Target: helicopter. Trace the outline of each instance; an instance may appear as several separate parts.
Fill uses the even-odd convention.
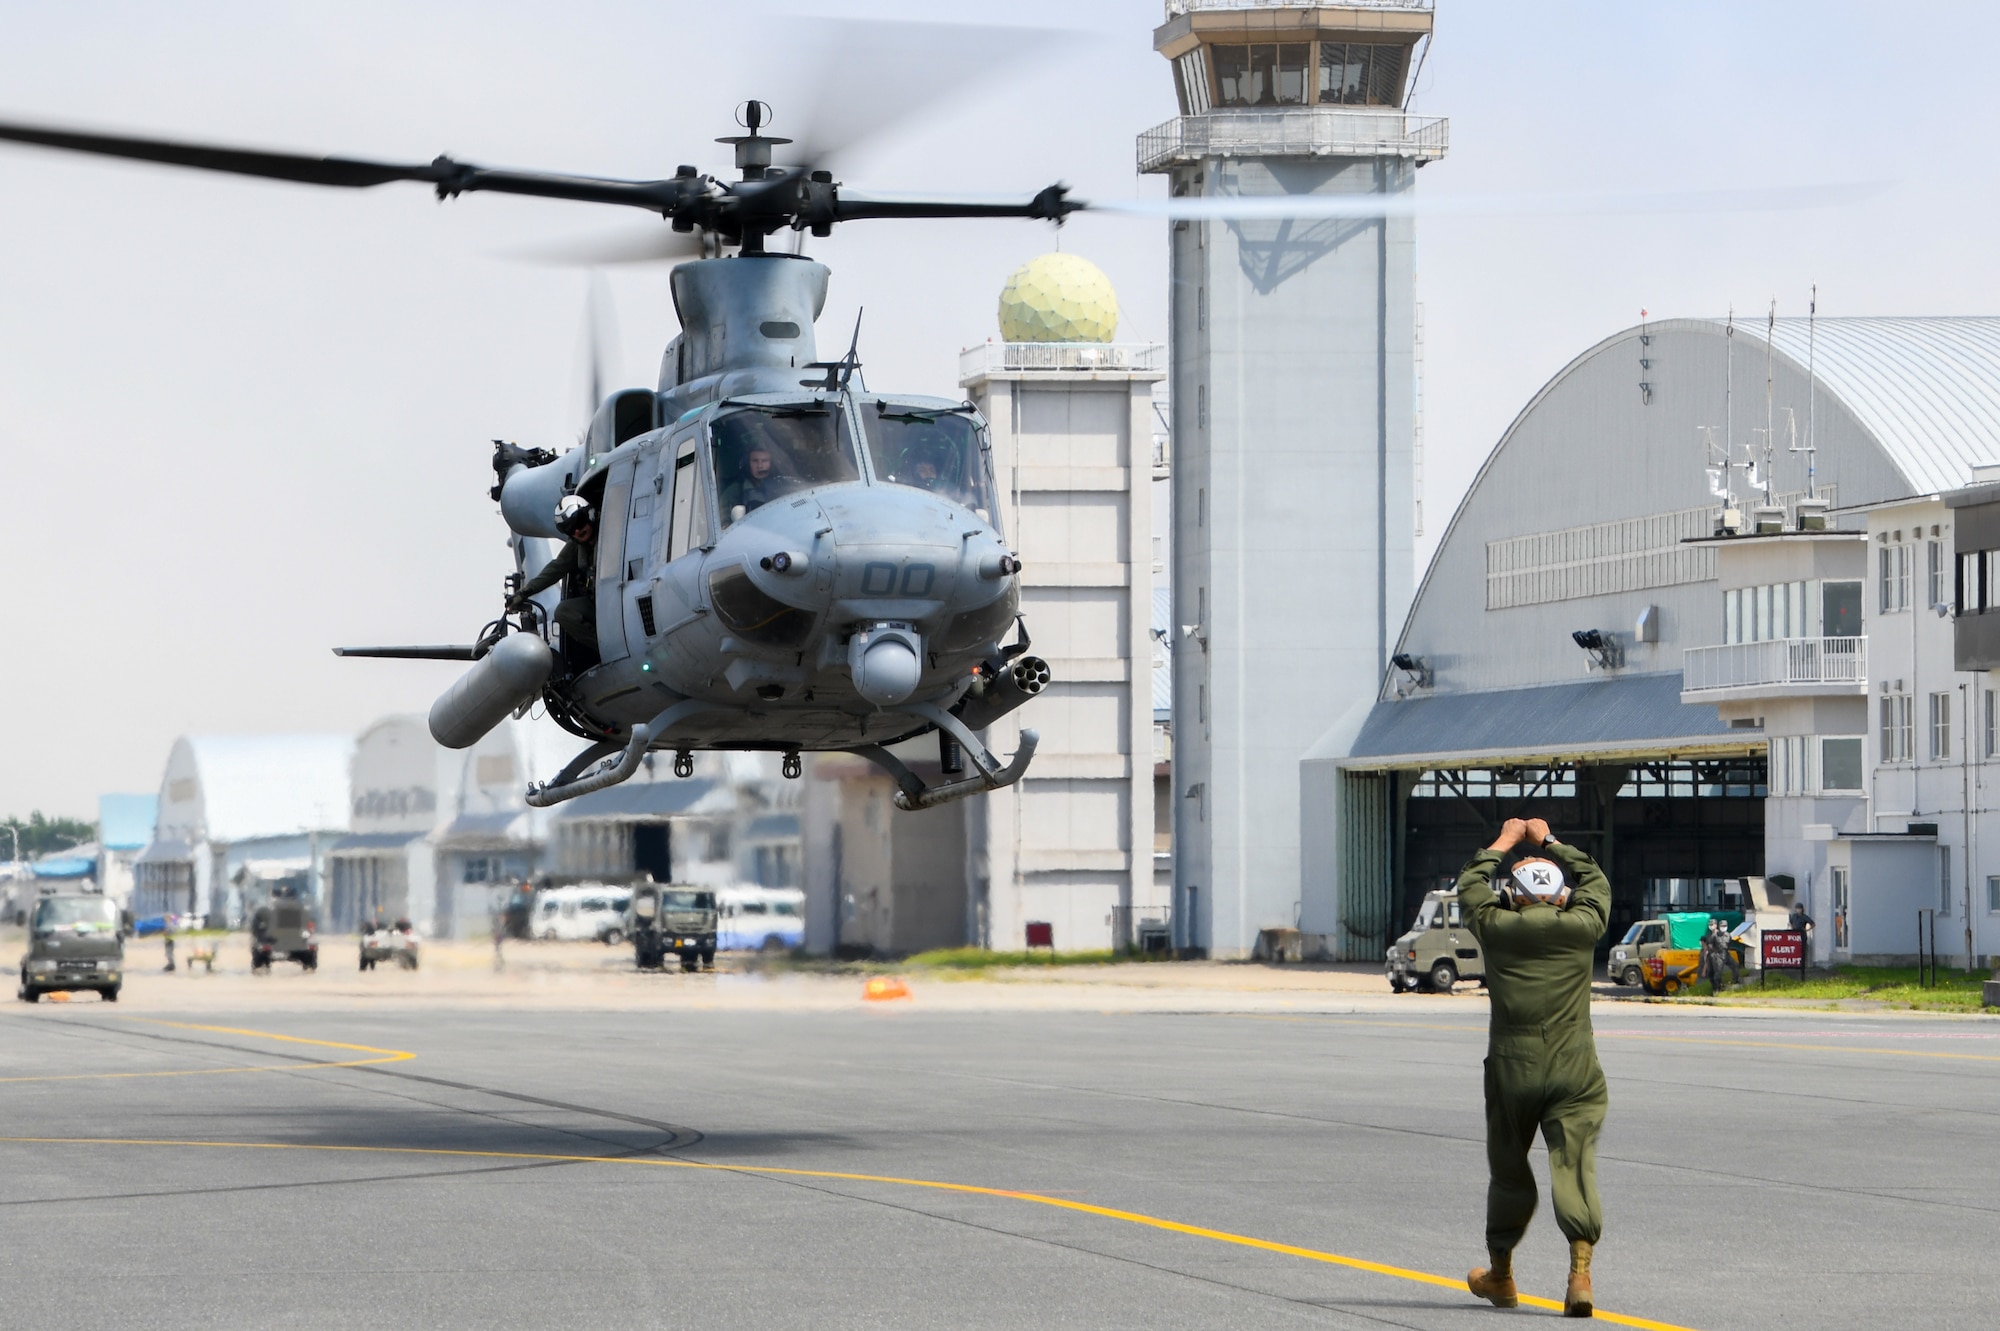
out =
[[[652,752],[672,751],[676,775],[691,776],[696,750],[776,750],[787,778],[801,775],[803,753],[841,751],[867,758],[893,777],[898,808],[918,810],[1019,782],[1036,752],[1037,732],[1025,728],[1010,759],[996,757],[977,734],[1030,700],[1051,681],[1020,612],[1020,561],[1005,540],[986,423],[968,401],[868,389],[859,374],[859,321],[844,356],[821,360],[813,333],[832,275],[823,263],[766,244],[783,229],[825,237],[842,221],[894,218],[1024,218],[1058,223],[1085,205],[1058,183],[1023,201],[907,198],[845,193],[827,170],[774,163],[769,104],[751,100],[738,109],[734,181],[682,166],[669,179],[636,181],[484,168],[442,156],[423,164],[393,164],[0,123],[0,141],[333,187],[362,188],[401,180],[430,183],[441,200],[481,190],[643,208],[668,222],[647,257],[681,259],[669,279],[681,330],[665,347],[656,389],[624,389],[603,399],[579,444],[562,453],[494,440],[493,488],[515,557],[502,612],[467,645],[334,648],[338,656],[469,661],[472,667],[434,702],[429,725],[439,744],[461,750],[536,704],[586,745],[552,780],[530,784],[525,801],[542,808],[620,783]],[[525,581],[547,564],[548,543],[591,529],[561,584],[523,596]],[[928,785],[888,748],[934,732],[943,780]]]

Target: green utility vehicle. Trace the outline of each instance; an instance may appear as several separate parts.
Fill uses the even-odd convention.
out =
[[[318,958],[317,921],[310,902],[299,897],[294,886],[281,883],[273,889],[270,899],[255,909],[250,919],[252,973],[268,973],[275,958],[298,962],[306,972],[316,971]]]
[[[668,952],[678,953],[683,973],[713,966],[719,918],[715,892],[703,889],[661,885],[649,882],[633,887],[628,911],[626,931],[634,944],[636,964],[642,970],[661,970]]]
[[[1635,922],[1618,943],[1611,948],[1607,963],[1607,975],[1617,984],[1628,987],[1642,987],[1644,980],[1644,962],[1665,950],[1698,949],[1712,919],[1721,919],[1732,932],[1743,922],[1744,911],[1670,911],[1658,917]]]
[[[44,993],[94,989],[108,1002],[116,1002],[122,989],[126,921],[117,903],[99,894],[61,893],[41,897],[35,905],[29,925],[28,950],[21,963],[18,998],[35,1003]]]
[[[1485,982],[1484,962],[1479,943],[1461,920],[1457,891],[1453,890],[1427,892],[1412,928],[1387,949],[1386,972],[1393,991],[1399,993],[1422,989],[1448,994],[1460,980]]]

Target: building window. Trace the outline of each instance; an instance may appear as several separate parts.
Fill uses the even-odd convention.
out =
[[[1990,876],[1986,880],[1986,908],[1989,914],[2000,914],[2000,877]]]
[[[1983,690],[1983,722],[1984,738],[1983,757],[1989,760],[2000,756],[2000,696],[1994,689]]]
[[[1951,724],[1950,715],[1951,695],[1947,691],[1929,694],[1930,757],[1934,760],[1941,760],[1950,758],[1951,736]]]
[[[1910,586],[1910,567],[1909,548],[1901,543],[1882,547],[1878,552],[1879,607],[1880,613],[1893,613],[1905,611],[1909,608]]]
[[[1859,637],[1862,633],[1862,583],[1857,581],[1827,581],[1823,585],[1821,637]]]
[[[1179,58],[1176,63],[1179,74],[1185,114],[1200,115],[1210,112],[1211,104],[1204,47],[1198,46]]]
[[[1983,562],[1981,554],[1972,551],[1958,554],[1958,579],[1954,604],[1958,613],[1962,614],[1985,609],[1980,583],[1980,573]]]
[[[1863,772],[1862,739],[1858,737],[1827,737],[1820,740],[1821,756],[1821,788],[1827,791],[1860,791],[1863,787]]]
[[[1302,105],[1306,103],[1306,79],[1310,45],[1305,43],[1220,45],[1212,47],[1217,83],[1217,105],[1235,107]]]
[[[1914,748],[1913,721],[1913,698],[1907,694],[1897,693],[1883,695],[1880,700],[1880,744],[1881,760],[1885,763],[1897,763],[1911,761]]]
[[[1724,643],[1734,643],[1803,638],[1812,632],[1807,610],[1809,585],[1805,580],[1734,589],[1724,592]]]
[[[1849,869],[1841,866],[1830,867],[1830,872],[1833,912],[1834,948],[1845,951],[1849,946],[1849,935],[1848,918],[1850,910],[1850,888]]]
[[[1948,918],[1951,914],[1952,881],[1951,870],[1951,851],[1949,847],[1938,846],[1939,864],[1939,899],[1938,916]]]
[[[1404,66],[1411,48],[1401,45],[1357,43],[1321,42],[1319,50],[1317,97],[1321,104],[1350,104],[1395,105],[1400,99]]]
[[[1975,556],[1979,569],[1979,608],[1984,609],[2000,608],[2000,549],[1981,552]]]
[[[1769,753],[1768,794],[1773,795],[1807,795],[1813,793],[1815,786],[1811,763],[1813,744],[1810,737],[1802,736],[1775,737],[1768,742]]]
[[[1935,607],[1946,604],[1952,599],[1947,593],[1945,586],[1946,567],[1943,542],[1934,539],[1927,542],[1927,590],[1926,607]]]

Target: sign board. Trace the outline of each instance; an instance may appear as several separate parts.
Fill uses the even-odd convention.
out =
[[[1766,929],[1761,932],[1761,961],[1763,970],[1767,973],[1773,969],[1789,969],[1798,971],[1803,979],[1807,963],[1806,934],[1800,930],[1780,930]]]

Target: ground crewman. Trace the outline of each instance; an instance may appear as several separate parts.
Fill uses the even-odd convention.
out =
[[[1594,1309],[1589,1264],[1602,1224],[1594,1157],[1609,1098],[1588,1015],[1596,943],[1605,930],[1610,904],[1609,882],[1590,856],[1553,838],[1545,821],[1509,819],[1492,845],[1474,855],[1457,880],[1460,909],[1484,954],[1491,1013],[1484,1083],[1489,1171],[1486,1238],[1492,1266],[1471,1271],[1467,1287],[1500,1308],[1518,1306],[1511,1259],[1536,1210],[1537,1192],[1528,1153],[1538,1127],[1548,1148],[1554,1209],[1571,1251],[1564,1315],[1588,1318]],[[1509,866],[1498,893],[1491,884],[1497,870],[1525,847]]]

